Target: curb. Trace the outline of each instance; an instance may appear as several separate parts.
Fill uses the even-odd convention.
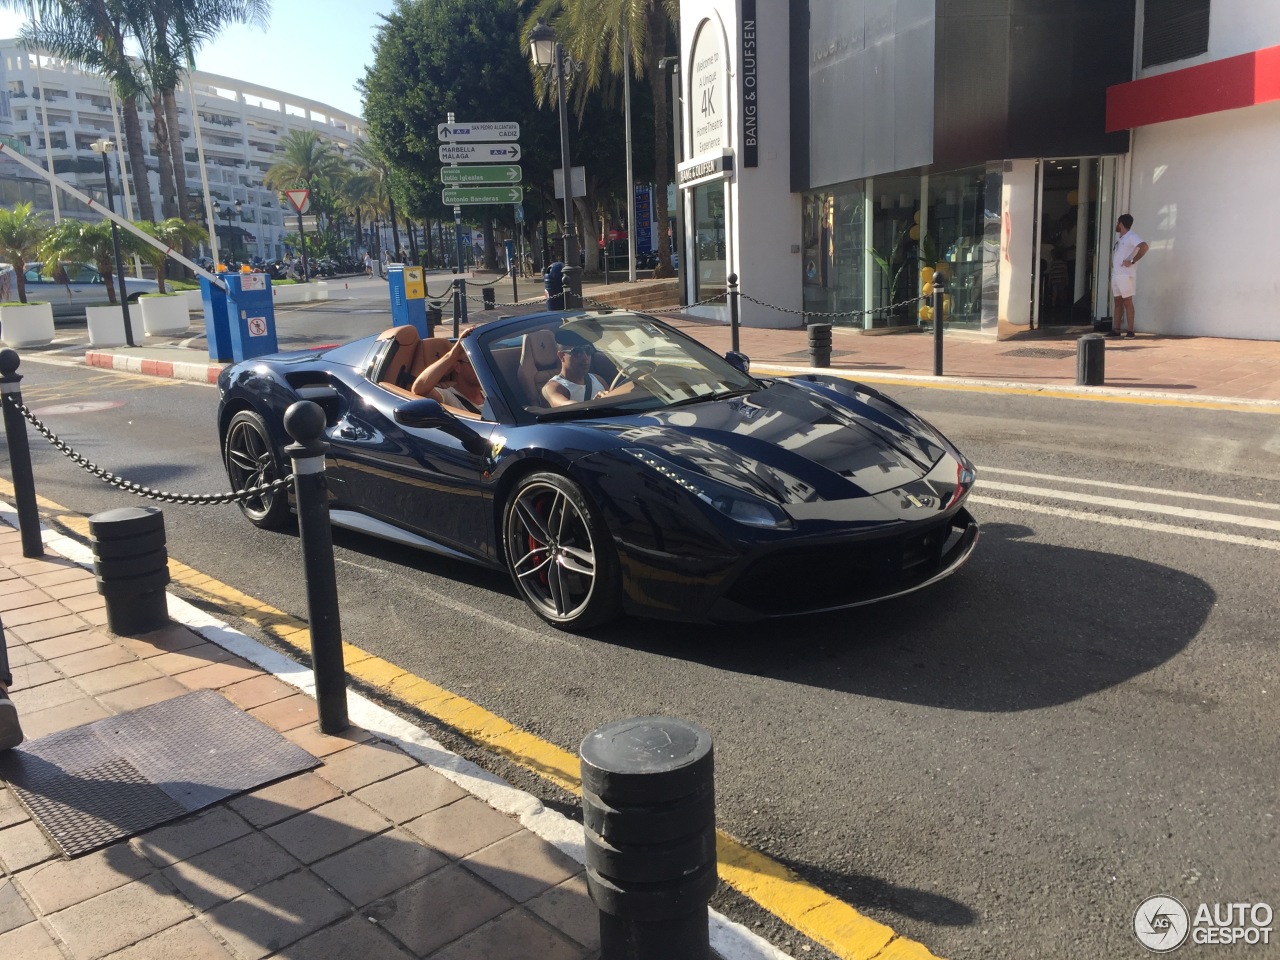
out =
[[[215,384],[225,365],[219,364],[206,364],[177,361],[158,360],[99,351],[88,351],[85,355],[85,362],[88,366],[167,378]]]

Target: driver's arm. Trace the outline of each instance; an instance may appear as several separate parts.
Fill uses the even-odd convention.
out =
[[[445,379],[452,374],[455,368],[467,358],[462,340],[470,335],[475,328],[473,327],[463,332],[447,353],[424,369],[415,379],[411,387],[411,392],[419,396],[428,397],[432,396],[432,391]]]
[[[553,380],[549,380],[542,388],[542,394],[548,405],[554,407],[567,405],[572,402],[566,388]]]

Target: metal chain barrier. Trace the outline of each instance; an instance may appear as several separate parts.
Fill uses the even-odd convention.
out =
[[[264,494],[280,492],[293,484],[293,474],[262,485],[222,494],[177,494],[155,490],[137,483],[128,481],[96,465],[70,447],[38,419],[25,404],[17,402],[11,395],[4,395],[4,401],[10,403],[50,443],[73,462],[87,470],[92,475],[117,488],[147,499],[163,502],[192,505],[215,505],[248,501]]]
[[[768,303],[741,292],[741,298],[763,307],[790,315],[825,319],[844,318],[851,318],[871,316],[893,310],[899,307],[912,305],[920,302],[922,298],[917,296],[909,299],[869,310],[842,312],[828,312],[791,309]]]

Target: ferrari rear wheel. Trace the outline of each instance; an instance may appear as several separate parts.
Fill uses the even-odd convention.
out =
[[[234,415],[228,426],[224,449],[224,460],[232,488],[238,491],[267,484],[285,475],[282,466],[280,456],[271,440],[265,421],[257,412],[243,410]],[[251,522],[262,528],[277,528],[285,524],[289,516],[288,491],[282,490],[275,492],[267,492],[239,502],[240,509]]]
[[[616,616],[620,606],[620,577],[616,553],[603,524],[598,521],[577,484],[561,474],[540,471],[520,480],[506,504],[504,520],[504,545],[508,568],[520,593],[533,610],[551,625],[566,629],[590,629]]]

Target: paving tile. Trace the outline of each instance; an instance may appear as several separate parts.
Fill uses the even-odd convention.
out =
[[[174,675],[230,659],[235,656],[223,648],[206,641],[202,641],[197,644],[179,651],[166,652],[148,660],[155,668],[167,674]]]
[[[96,580],[90,576],[69,580],[65,582],[47,586],[40,588],[53,599],[60,600],[66,598],[91,594],[97,594],[97,587]]]
[[[42,737],[110,716],[110,712],[88,696],[81,696],[69,702],[38,711],[27,713],[23,704],[19,701],[20,718],[24,733],[28,741],[36,740]]]
[[[57,601],[65,608],[75,613],[81,613],[92,610],[105,609],[105,598],[94,592],[67,597]]]
[[[122,647],[116,644],[110,644],[93,649],[48,661],[67,677],[73,677],[122,664],[136,661],[135,657]]]
[[[300,863],[266,836],[258,833],[250,834],[176,864],[164,871],[165,877],[200,911],[206,911],[217,904],[233,899],[297,869]]]
[[[84,696],[81,691],[69,680],[62,679],[35,687],[22,693],[21,701],[15,701],[24,715],[68,703]]]
[[[574,876],[526,903],[525,907],[578,943],[590,950],[599,949],[599,912],[590,898],[585,873],[580,872]]]
[[[309,724],[283,732],[285,737],[296,745],[306,750],[317,758],[323,758],[350,747],[356,743],[365,742],[372,739],[372,735],[361,728],[351,727],[339,734],[333,735],[326,734],[320,731],[317,724]]]
[[[355,791],[354,796],[397,823],[403,823],[465,797],[467,793],[446,778],[426,767],[419,766]]]
[[[51,621],[75,612],[56,600],[24,607],[7,612],[3,616],[7,627],[16,627],[26,624],[47,621]]]
[[[408,833],[396,829],[361,842],[333,856],[314,864],[311,869],[332,887],[357,906],[363,906],[447,865],[448,861],[442,854],[424,846]]]
[[[357,916],[349,918],[301,940],[275,955],[274,960],[318,960],[330,958],[345,960],[409,960],[409,955],[386,934],[365,918]]]
[[[48,662],[37,660],[26,665],[16,666],[10,663],[10,668],[14,681],[11,691],[19,691],[32,688],[61,679],[62,675]]]
[[[86,631],[90,625],[78,615],[70,614],[50,620],[16,626],[6,622],[6,630],[10,631],[22,641],[33,644],[40,641]],[[104,637],[101,642],[108,642]],[[52,655],[41,653],[46,657]],[[73,649],[66,652],[75,652]]]
[[[303,869],[222,905],[205,915],[205,921],[215,934],[225,940],[243,960],[256,960],[289,945],[337,919],[349,911],[350,907],[313,875]]]
[[[30,819],[25,809],[21,806],[13,792],[9,789],[4,788],[0,790],[0,829],[14,825]]]
[[[326,759],[318,774],[348,793],[416,766],[418,762],[396,748],[384,743],[359,744]]]
[[[301,814],[267,829],[266,833],[297,858],[306,863],[313,862],[354,844],[371,834],[387,829],[390,825],[371,809],[348,797],[341,798]]]
[[[9,576],[5,579],[0,579],[0,597],[5,597],[34,589],[30,581],[12,574],[10,571],[4,570]],[[7,540],[3,542],[6,546],[17,541]]]
[[[143,941],[109,956],[108,960],[227,960],[229,952],[199,921],[194,919],[185,921]]]
[[[28,645],[20,642],[13,637],[8,638],[7,654],[11,668],[25,665],[35,662],[41,662],[39,657],[34,653]]]
[[[432,955],[432,960],[583,960],[588,951],[554,931],[524,909],[516,908],[487,923],[474,932]]]
[[[0,936],[0,957],[28,960],[65,960],[62,952],[40,923],[32,922]]]
[[[511,909],[513,905],[509,899],[460,867],[449,866],[432,874],[388,897],[369,905],[362,913],[373,919],[417,956],[423,957]]]
[[[0,881],[0,935],[32,922],[35,918],[13,882],[7,879]]]
[[[164,676],[146,661],[136,660],[76,677],[74,682],[87,693],[94,695],[101,694],[157,679]]]
[[[9,569],[21,576],[29,578],[40,574],[60,572],[64,570],[73,569],[79,570],[83,568],[66,559],[51,556],[44,558],[37,558],[27,559],[9,564]]]
[[[185,694],[191,691],[170,677],[166,676],[99,695],[98,699],[104,704],[118,712],[125,712]]]
[[[73,566],[66,566],[56,570],[29,575],[27,579],[33,585],[40,588],[52,585],[82,580],[86,580],[96,584],[94,575],[89,569],[75,565]]]
[[[220,691],[233,703],[242,709],[246,710],[295,695],[300,691],[269,674],[260,673],[254,677],[224,688]]]
[[[455,859],[459,859],[514,833],[521,828],[517,822],[475,798],[465,797],[454,803],[431,812],[407,823],[405,827],[428,844]]]
[[[111,637],[100,632],[87,630],[82,620],[74,631],[67,631],[61,635],[52,635],[48,638],[36,638],[28,641],[32,651],[44,660],[51,660],[103,646],[111,643]]]
[[[190,911],[159,877],[151,875],[48,916],[47,920],[78,960],[96,960],[188,919],[191,915]]]
[[[164,867],[204,852],[243,836],[251,831],[250,826],[232,811],[222,806],[216,806],[205,811],[158,828],[132,840],[131,845],[158,866]]]
[[[149,862],[126,844],[121,843],[71,861],[60,859],[44,863],[18,875],[18,880],[25,891],[43,914],[50,914],[97,896],[148,875],[153,869]]]
[[[106,627],[108,619],[105,608],[82,611],[76,615],[82,618],[88,625],[99,627]]]
[[[202,637],[187,627],[177,624],[172,624],[159,629],[130,638],[120,637],[119,642],[136,655],[144,659],[161,655],[165,653],[185,650],[207,643]]]
[[[240,796],[230,801],[229,806],[250,823],[259,828],[266,827],[339,798],[342,794],[328,782],[308,772],[285,779]]]
[[[40,590],[28,587],[26,590],[13,592],[6,594],[0,594],[0,613],[6,613],[5,619],[9,619],[8,613],[23,608],[48,603],[53,599],[47,594]]]
[[[462,864],[518,902],[523,903],[580,872],[581,865],[544,840],[527,830],[522,830],[483,849],[462,860]]]
[[[255,718],[279,731],[287,731],[306,724],[318,722],[318,714],[315,700],[303,694],[297,694],[293,696],[256,707],[248,711]]]
[[[216,689],[262,675],[262,670],[243,660],[236,659],[202,667],[179,674],[174,678],[191,690],[204,689]]]

